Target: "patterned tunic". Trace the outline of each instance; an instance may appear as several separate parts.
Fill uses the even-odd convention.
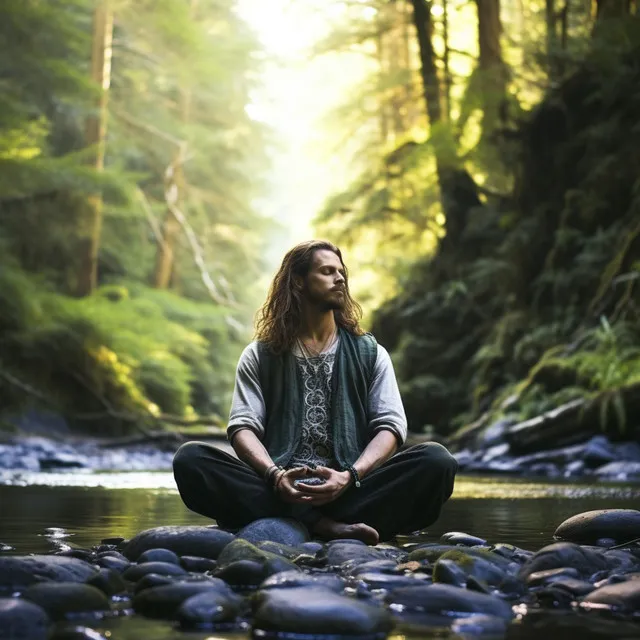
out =
[[[304,394],[303,417],[300,443],[288,465],[289,468],[306,465],[311,467],[320,466],[332,467],[336,464],[330,423],[331,399],[331,381],[335,355],[335,350],[312,357],[296,356],[296,360],[302,374]]]

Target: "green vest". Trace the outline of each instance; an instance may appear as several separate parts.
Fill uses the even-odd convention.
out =
[[[345,469],[356,461],[373,436],[369,431],[368,404],[369,391],[377,356],[377,342],[371,334],[356,336],[341,328],[332,373],[330,426],[334,444],[334,456],[341,469]],[[301,435],[303,407],[304,403],[302,374],[294,356],[290,351],[276,355],[263,343],[258,343],[260,385],[264,398],[266,411],[263,443],[276,465],[286,466],[298,447]]]

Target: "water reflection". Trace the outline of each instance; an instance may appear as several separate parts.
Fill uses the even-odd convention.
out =
[[[21,478],[30,482],[27,486],[0,486],[0,543],[9,544],[19,553],[52,551],[62,542],[75,546],[91,546],[106,537],[116,536],[129,537],[143,529],[166,524],[210,524],[208,520],[189,511],[184,507],[176,491],[171,474],[164,473],[95,474],[32,474]],[[640,495],[640,487],[633,486],[545,483],[515,480],[462,477],[457,483],[453,498],[445,505],[440,519],[426,532],[425,539],[435,540],[444,532],[453,530],[471,532],[493,542],[506,542],[534,550],[552,541],[552,534],[558,524],[568,517],[582,511],[605,508],[636,508]],[[36,480],[44,484],[30,484]]]

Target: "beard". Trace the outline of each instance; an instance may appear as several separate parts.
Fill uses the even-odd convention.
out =
[[[322,295],[314,294],[308,291],[307,292],[307,297],[309,302],[318,307],[322,311],[340,311],[345,308],[346,300],[346,292],[331,291]]]

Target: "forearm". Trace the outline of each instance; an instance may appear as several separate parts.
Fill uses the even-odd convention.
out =
[[[397,439],[394,433],[386,429],[378,432],[375,436],[369,443],[353,466],[362,478],[381,465],[393,455],[397,448]]]
[[[263,476],[266,470],[274,464],[271,457],[261,442],[252,430],[248,429],[242,429],[233,436],[231,444],[239,459],[246,463],[251,467],[259,474]]]

